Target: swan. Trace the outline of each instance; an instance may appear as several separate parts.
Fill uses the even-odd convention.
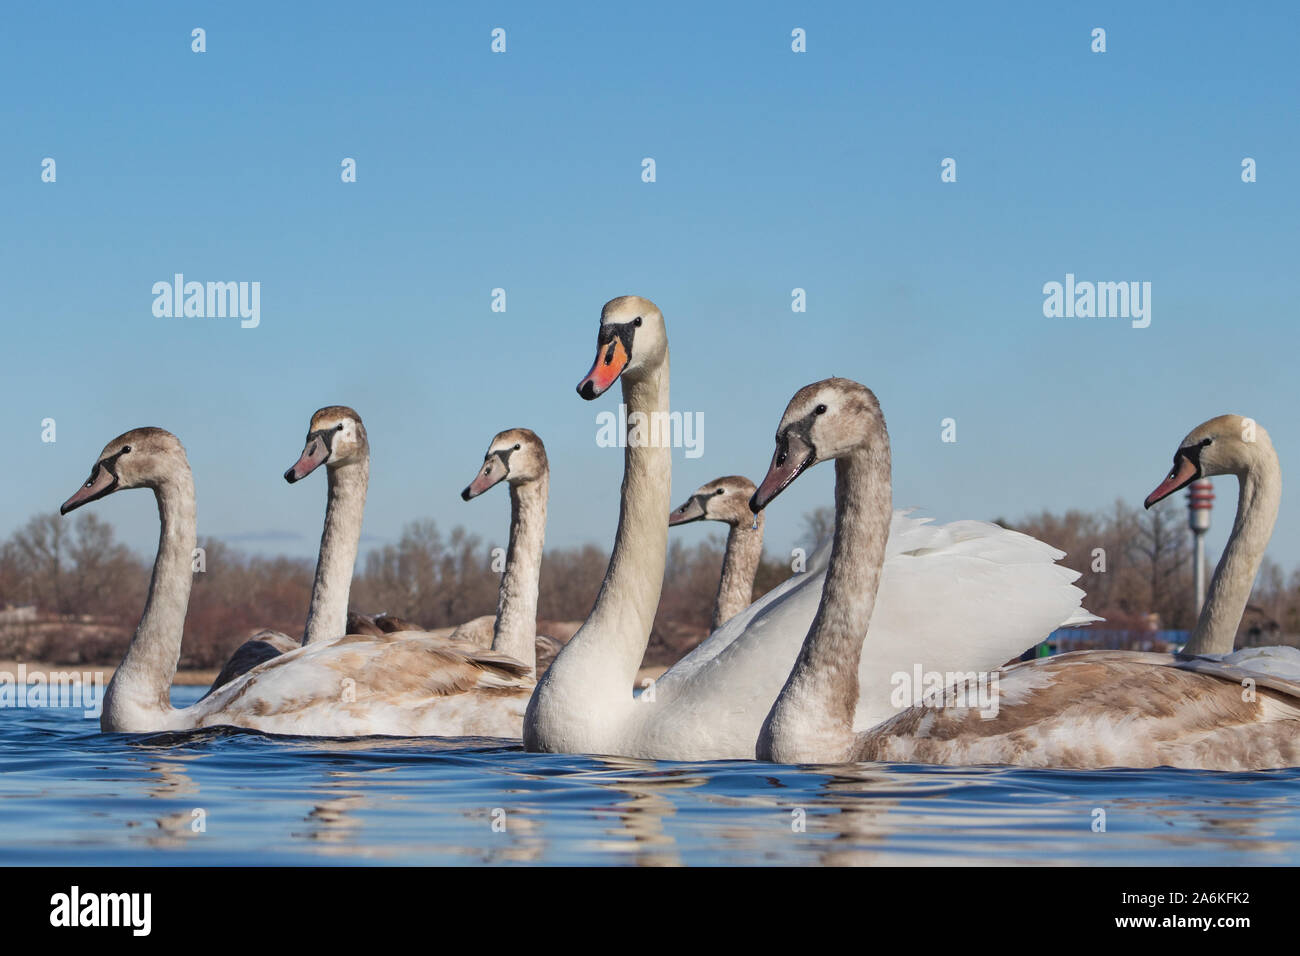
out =
[[[711,631],[717,629],[752,603],[754,581],[762,553],[764,516],[752,514],[748,506],[749,499],[755,489],[753,482],[742,476],[726,476],[710,482],[696,490],[684,504],[670,513],[668,524],[674,526],[704,520],[722,521],[729,526],[721,574],[712,616]]]
[[[304,448],[297,462],[283,474],[289,484],[299,482],[322,464],[326,466],[328,492],[326,514],[303,637],[300,642],[280,631],[262,630],[239,646],[211,684],[205,697],[255,667],[303,644],[353,633],[372,634],[371,624],[383,632],[407,628],[385,628],[379,619],[349,614],[347,606],[361,532],[369,470],[369,446],[365,428],[358,413],[348,406],[326,406],[312,414]]]
[[[529,673],[543,672],[553,660],[562,644],[553,638],[536,634],[538,587],[543,550],[549,487],[549,465],[543,441],[532,431],[523,427],[503,431],[492,437],[481,470],[460,495],[468,502],[504,480],[510,487],[511,508],[509,543],[499,590],[497,614],[474,619],[453,631],[450,638],[490,648],[529,665]]]
[[[950,685],[944,701],[910,707],[863,733],[854,729],[859,657],[874,654],[876,592],[883,586],[884,533],[891,516],[889,439],[879,404],[870,389],[846,379],[829,379],[800,389],[781,418],[772,465],[751,501],[757,512],[810,466],[834,458],[836,469],[836,529],[821,603],[790,674],[766,717],[755,749],[758,759],[783,763],[838,763],[863,760],[1081,768],[1170,766],[1214,770],[1255,770],[1300,764],[1300,651],[1294,648],[1260,648],[1226,654],[1271,531],[1280,495],[1280,468],[1266,432],[1241,416],[1220,416],[1194,429],[1180,445],[1169,477],[1145,500],[1148,507],[1201,476],[1232,473],[1241,477],[1241,494],[1234,528],[1190,645],[1217,652],[1211,657],[1116,651],[1081,651],[1009,666],[1000,672],[990,701],[971,702]]]
[[[670,449],[662,430],[669,419],[669,350],[662,312],[646,298],[627,296],[608,301],[601,311],[595,364],[577,388],[583,399],[596,399],[621,378],[628,427],[618,529],[608,568],[590,615],[538,682],[525,716],[524,739],[526,749],[686,760],[752,758],[760,726],[789,673],[818,603],[830,545],[813,554],[806,572],[794,576],[731,619],[636,698],[628,692],[647,645],[664,575],[670,500]],[[991,669],[1017,655],[1060,624],[1090,618],[1079,608],[1082,592],[1071,584],[1079,575],[1054,563],[1063,554],[1034,539],[977,521],[938,526],[908,518],[887,545],[900,558],[889,566],[887,599],[892,611],[882,615],[881,654],[873,670],[865,666],[855,722],[864,728],[892,715],[890,676],[897,661],[963,669]]]
[[[106,731],[147,732],[230,725],[271,733],[322,736],[358,736],[362,735],[519,737],[524,709],[534,683],[525,664],[504,655],[421,634],[321,638],[266,661],[187,708],[172,708],[168,698],[176,669],[192,580],[191,558],[197,537],[193,478],[181,441],[164,429],[147,427],[130,430],[104,446],[85,484],[60,507],[62,515],[123,489],[148,488],[154,491],[160,514],[160,540],[144,610],[123,659],[104,694],[100,728]],[[314,602],[314,608],[332,611],[340,605]]]
[[[366,430],[357,412],[348,406],[327,406],[314,413],[310,421],[306,442],[298,461],[285,472],[284,479],[292,485],[325,464],[327,479],[327,508],[302,644],[335,639],[347,632],[349,595],[360,540],[369,475],[370,452]]]

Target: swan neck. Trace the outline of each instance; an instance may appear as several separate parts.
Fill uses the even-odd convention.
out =
[[[171,713],[170,688],[178,665],[187,608],[193,581],[192,563],[196,544],[196,511],[194,487],[189,467],[184,465],[154,488],[160,519],[160,537],[144,611],[121,664],[117,668],[105,695],[100,725],[106,730],[152,730],[158,727],[146,719]]]
[[[511,527],[505,569],[500,583],[492,649],[526,664],[534,673],[536,665],[536,622],[540,569],[543,551],[548,499],[549,476],[544,472],[539,479],[510,487],[511,507]]]
[[[854,741],[853,722],[858,696],[859,664],[876,597],[892,515],[889,445],[884,435],[875,448],[859,448],[850,455],[836,459],[836,516],[833,543],[819,607],[791,674],[766,721],[759,738],[759,757],[778,761],[835,762],[849,758]]]
[[[1183,651],[1188,654],[1228,654],[1233,650],[1238,629],[1274,526],[1280,503],[1281,487],[1280,466],[1271,446],[1264,448],[1261,462],[1246,470],[1240,477],[1238,504],[1232,532],[1212,578],[1196,627]]]
[[[720,581],[713,612],[712,629],[715,630],[752,603],[753,587],[762,552],[764,528],[764,515],[760,512],[756,517],[756,522],[740,522],[731,526],[728,536]]]
[[[630,692],[646,649],[659,602],[665,568],[671,491],[671,446],[667,436],[651,431],[657,412],[659,423],[666,421],[669,408],[669,364],[666,352],[661,363],[639,379],[623,378],[623,398],[627,411],[627,435],[619,521],[610,561],[592,610],[583,626],[566,645],[544,677],[549,693],[535,702],[544,711],[554,699],[556,709],[565,709],[561,701],[572,691],[601,701],[602,709],[634,704]]]
[[[360,539],[368,481],[369,461],[367,457],[360,461],[327,468],[328,495],[326,513],[312,593],[303,638],[304,644],[341,637],[345,634],[350,590]]]

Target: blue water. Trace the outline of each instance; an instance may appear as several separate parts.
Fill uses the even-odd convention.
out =
[[[0,709],[0,864],[694,864],[1300,864],[1300,770],[1225,774],[1173,770],[1081,772],[872,764],[814,770],[749,762],[681,763],[531,754],[502,741],[306,740],[220,730],[181,734],[104,735],[76,709]],[[176,688],[178,707],[198,699],[198,688]],[[1093,832],[1094,809],[1105,810],[1105,832]]]

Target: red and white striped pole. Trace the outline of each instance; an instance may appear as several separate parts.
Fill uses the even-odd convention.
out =
[[[1212,482],[1207,479],[1201,479],[1192,483],[1188,489],[1189,526],[1194,536],[1194,568],[1196,611],[1198,617],[1204,604],[1206,588],[1206,568],[1204,546],[1204,536],[1210,525],[1210,514],[1214,497]]]

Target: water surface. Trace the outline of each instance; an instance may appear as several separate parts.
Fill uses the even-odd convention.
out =
[[[313,740],[222,730],[146,735],[104,735],[76,709],[0,709],[0,863],[7,864],[565,864],[1073,864],[1300,864],[1300,769],[1250,774],[1170,770],[1082,772],[880,764],[806,768],[737,761],[686,763],[523,753],[517,743],[489,740]],[[177,707],[197,700],[198,688],[176,688]],[[1093,832],[1098,810],[1105,812],[1105,832]]]

